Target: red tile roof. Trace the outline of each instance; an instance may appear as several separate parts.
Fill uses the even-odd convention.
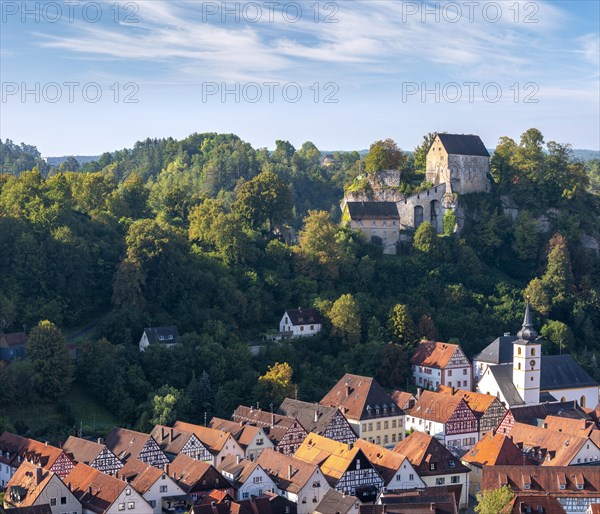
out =
[[[418,346],[410,362],[414,365],[429,367],[442,369],[445,368],[454,353],[459,347],[458,345],[440,342],[428,341],[422,341]]]
[[[117,499],[121,493],[129,485],[124,481],[103,473],[83,463],[79,463],[75,467],[65,478],[65,482],[71,485],[71,489],[73,493],[79,500],[85,508],[97,513],[105,513]]]
[[[524,457],[521,449],[517,447],[509,437],[505,435],[490,432],[472,447],[461,459],[465,462],[482,467],[485,465],[517,465],[534,464],[530,460]]]

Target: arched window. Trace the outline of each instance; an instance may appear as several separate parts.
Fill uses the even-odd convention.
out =
[[[521,363],[518,363],[518,370],[521,370]]]
[[[414,226],[415,230],[417,228],[423,223],[424,219],[424,211],[422,206],[418,205],[417,204],[414,208]]]
[[[586,405],[586,398],[583,394],[580,399],[580,405],[581,407],[585,407]]]
[[[521,347],[518,347],[518,355],[521,355]]]
[[[560,401],[562,402],[566,402],[566,397],[562,396]]]

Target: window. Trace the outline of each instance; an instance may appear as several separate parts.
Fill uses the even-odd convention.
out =
[[[50,506],[56,506],[57,504],[57,498],[50,498]]]
[[[452,476],[451,478],[451,482],[452,484],[456,484],[460,483],[460,476]]]
[[[61,502],[60,500],[61,505],[66,505],[67,501],[67,497],[66,496],[62,496],[64,497],[61,497]]]
[[[384,444],[387,444],[388,442],[388,435],[384,435]]]
[[[148,502],[152,508],[155,508],[156,504],[156,501],[154,500],[149,500]]]
[[[436,484],[437,486],[444,485],[445,483],[445,478],[443,477],[440,477],[436,478]]]
[[[396,420],[392,420],[391,428],[396,428]]]
[[[535,356],[535,348],[532,348],[531,351],[531,356]]]
[[[388,421],[384,421],[384,429],[387,430],[388,428]]]
[[[448,370],[448,377],[451,377],[452,375],[452,370]]]
[[[128,488],[126,490],[126,495],[129,495],[127,496],[131,495],[131,490],[132,489]]]
[[[467,375],[467,369],[463,369],[463,375]]]
[[[320,481],[314,481],[312,487],[314,488],[318,488],[322,487],[320,485]]]
[[[129,510],[133,510],[135,507],[135,503],[133,502],[128,502],[127,505],[127,509]]]
[[[414,474],[410,473],[412,474],[409,474],[409,480],[412,480],[410,481],[414,480]]]
[[[167,485],[161,485],[159,489],[160,492],[163,493],[167,492]]]
[[[125,509],[125,503],[119,503],[118,508],[119,511],[124,511]]]
[[[377,422],[376,424],[376,428],[378,431],[381,430],[381,422]]]
[[[432,470],[436,470],[436,468],[437,466],[435,462],[431,462],[429,466],[429,469]]]
[[[521,351],[521,347],[518,347],[518,353],[517,351],[518,355],[521,355],[522,349]]]

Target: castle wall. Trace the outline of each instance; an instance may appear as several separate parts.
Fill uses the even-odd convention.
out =
[[[489,169],[489,157],[479,156],[448,155],[448,164],[451,187],[453,193],[466,194],[480,192],[489,192],[492,188],[488,177]]]
[[[445,199],[446,188],[446,184],[442,183],[427,190],[411,196],[397,203],[397,207],[400,215],[400,230],[416,230],[420,222],[433,222],[438,233],[443,233],[443,217],[446,209],[447,199]],[[422,212],[422,219],[420,220],[415,217],[420,218],[419,213]]]

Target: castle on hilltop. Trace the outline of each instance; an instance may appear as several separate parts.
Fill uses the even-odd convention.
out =
[[[381,183],[388,186],[390,171],[383,172],[382,180],[376,177],[370,181],[372,187],[369,192],[348,193],[342,202],[343,221],[356,230],[360,230],[371,241],[382,246],[385,254],[395,254],[401,230],[416,230],[420,224],[426,221],[430,222],[439,234],[443,232],[443,219],[446,211],[457,212],[460,195],[472,193],[489,192],[491,188],[491,182],[489,177],[490,165],[490,155],[479,136],[474,135],[440,134],[436,135],[426,157],[426,181],[434,185],[430,188],[405,198],[399,191],[389,187],[381,187]]]

